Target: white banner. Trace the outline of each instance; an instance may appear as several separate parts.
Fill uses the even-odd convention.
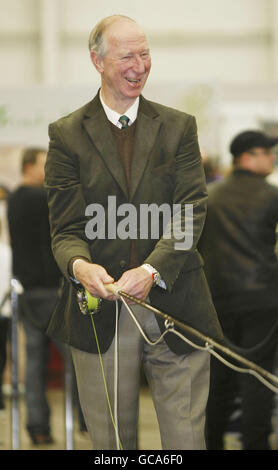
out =
[[[96,83],[89,87],[59,86],[52,87],[36,86],[21,88],[0,88],[0,146],[48,146],[48,125],[60,117],[68,114],[90,101],[95,95],[99,87]],[[215,126],[218,113],[218,103],[216,89],[209,84],[171,83],[161,83],[157,84],[150,81],[146,86],[144,96],[153,101],[159,102],[167,106],[171,106],[196,116],[201,143],[208,150],[215,150],[217,139]]]
[[[94,96],[97,91],[97,87],[88,88],[68,87],[52,87],[34,86],[34,87],[18,89],[0,89],[0,145],[39,146],[46,147],[48,144],[48,127],[49,123],[69,113],[88,102]]]

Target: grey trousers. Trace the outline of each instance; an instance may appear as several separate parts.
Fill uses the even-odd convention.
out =
[[[209,388],[210,360],[209,353],[197,350],[187,355],[180,356],[173,353],[168,347],[164,340],[155,346],[149,345],[144,339],[123,304],[119,321],[118,348],[118,422],[119,434],[123,450],[135,450],[137,445],[137,429],[141,363],[142,363],[151,392],[159,424],[162,448],[169,450],[175,449],[186,450],[205,450],[204,432],[205,424],[205,413]],[[97,354],[92,354],[71,348],[76,375],[81,405],[87,426],[93,445],[93,449],[110,450],[116,449],[115,431],[110,414],[107,402],[99,358]],[[139,305],[133,305],[132,309],[148,338],[154,341],[160,336],[160,331],[153,313]],[[108,351],[102,357],[109,396],[113,411],[114,395],[114,340]]]

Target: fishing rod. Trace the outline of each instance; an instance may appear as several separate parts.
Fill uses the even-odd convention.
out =
[[[237,350],[243,351],[232,344],[233,350],[230,343],[225,337],[223,345],[192,327],[180,321],[146,302],[135,297],[119,289],[113,284],[105,284],[106,291],[118,297],[122,301],[146,342],[152,346],[156,346],[164,337],[167,333],[173,333],[193,348],[206,351],[215,357],[226,366],[239,373],[247,373],[252,375],[273,392],[278,394],[278,377],[272,374],[255,363],[242,356]],[[107,382],[97,333],[94,321],[94,314],[100,311],[102,299],[94,297],[87,290],[82,287],[77,290],[77,300],[82,313],[90,315],[97,347],[107,403],[111,419],[115,434],[116,445],[118,450],[123,450],[123,445],[120,436],[118,418],[118,362],[119,356],[118,345],[119,323],[119,311],[118,300],[116,300],[115,323],[114,360],[114,412],[113,412],[109,394]],[[156,315],[164,319],[165,330],[157,340],[152,341],[147,337],[134,313],[127,302],[127,300],[142,306],[151,311]],[[204,344],[201,346],[193,342],[186,336],[175,329],[176,326],[187,334],[196,338]],[[231,358],[246,367],[242,368],[225,359],[222,355],[223,354]],[[259,346],[266,343],[266,338]],[[246,351],[259,349],[256,347]],[[276,327],[278,330],[278,321]],[[218,349],[222,354],[218,353]]]
[[[266,344],[266,339],[271,339],[278,329],[278,322],[265,340],[256,347],[245,350],[234,345],[228,339],[224,338],[222,344],[207,336],[198,330],[190,326],[144,301],[137,298],[119,289],[113,284],[106,284],[105,287],[108,292],[120,297],[131,315],[133,316],[131,309],[125,300],[126,299],[144,307],[151,311],[156,315],[164,319],[165,323],[166,333],[172,332],[196,349],[204,349],[221,361],[229,367],[239,372],[248,373],[254,376],[274,392],[278,394],[278,377],[263,368],[254,362],[242,356],[242,352],[256,352],[262,344]],[[77,298],[82,313],[95,313],[100,310],[101,300],[91,295],[86,289],[81,289]],[[195,343],[175,329],[175,326],[192,337],[198,338],[203,344],[202,346]],[[245,369],[237,366],[229,362],[218,353],[217,350],[226,356],[231,358],[245,367]],[[138,322],[133,318],[139,328]]]

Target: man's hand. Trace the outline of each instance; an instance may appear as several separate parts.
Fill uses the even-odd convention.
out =
[[[145,300],[148,296],[149,292],[153,285],[153,279],[151,274],[142,267],[138,267],[133,269],[127,270],[115,284],[118,290],[121,290],[141,300]],[[132,303],[130,300],[128,303]]]
[[[113,295],[106,290],[104,285],[109,283],[113,283],[114,280],[101,265],[90,263],[81,259],[75,262],[74,271],[75,278],[89,291],[92,296],[96,297],[100,297],[109,300],[115,300],[117,297]]]

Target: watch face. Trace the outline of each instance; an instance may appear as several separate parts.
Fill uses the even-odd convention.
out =
[[[155,284],[158,284],[160,281],[160,277],[159,273],[156,272],[154,275],[154,280]]]

